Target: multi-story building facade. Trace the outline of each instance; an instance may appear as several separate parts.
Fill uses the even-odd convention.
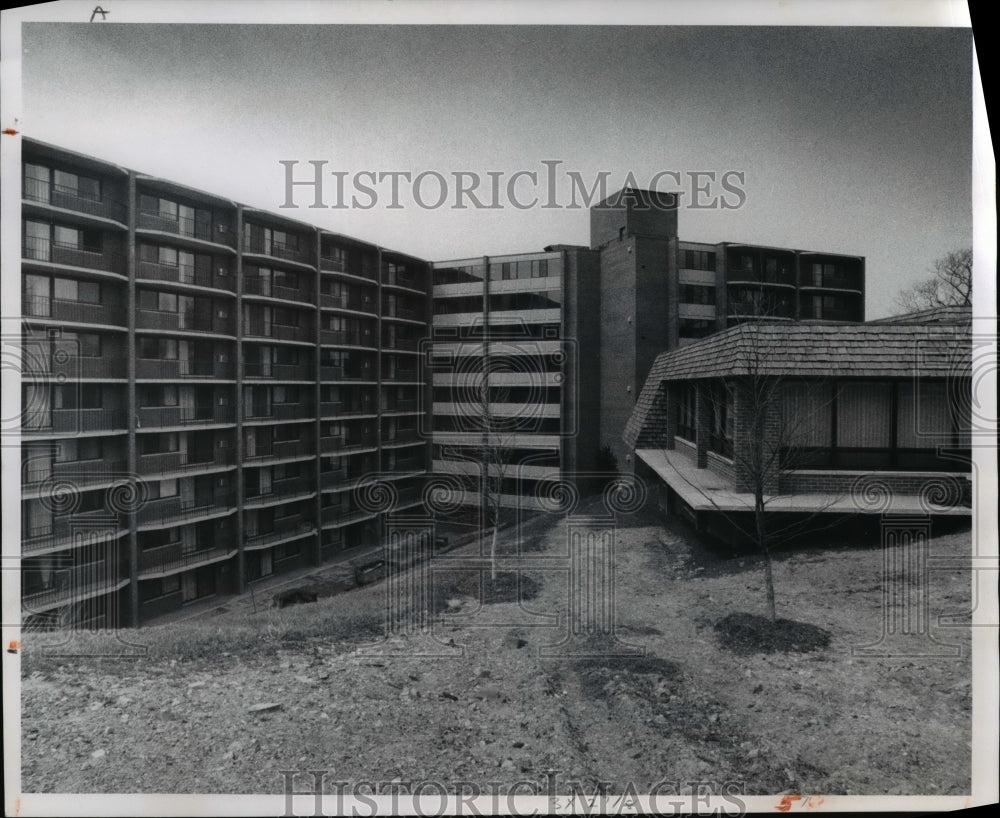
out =
[[[432,391],[433,472],[457,477],[462,504],[480,506],[484,485],[499,493],[501,506],[533,509],[545,482],[590,466],[596,454],[597,374],[584,363],[597,353],[597,327],[584,325],[581,318],[592,316],[596,301],[598,272],[595,255],[585,247],[556,246],[539,253],[486,257],[435,263],[433,292]],[[494,480],[482,480],[488,472]]]
[[[427,333],[430,310],[430,265],[410,257],[45,144],[23,141],[22,257],[23,324],[22,513],[23,599],[26,618],[50,619],[57,615],[101,623],[113,610],[119,624],[137,623],[213,594],[240,592],[257,579],[328,558],[349,547],[378,544],[383,512],[359,502],[354,487],[365,476],[394,482],[397,511],[417,504],[429,460],[429,444],[419,436],[418,343]]]
[[[243,592],[252,582],[380,542],[387,511],[366,501],[358,481],[380,479],[392,484],[393,512],[421,506],[423,479],[431,469],[452,479],[464,506],[483,506],[485,451],[496,438],[503,448],[501,505],[531,509],[555,478],[574,478],[608,468],[606,447],[624,472],[635,464],[621,436],[655,356],[753,314],[778,321],[863,319],[864,261],[859,258],[727,243],[697,244],[678,239],[676,206],[651,206],[649,191],[624,190],[591,209],[591,246],[552,245],[536,253],[429,262],[37,141],[24,139],[22,213],[23,402],[22,541],[25,613],[44,620],[60,614],[100,622],[113,609],[119,624],[139,623],[211,595]]]

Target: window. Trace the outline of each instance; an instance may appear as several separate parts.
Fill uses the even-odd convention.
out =
[[[58,247],[81,250],[88,252],[101,252],[103,244],[102,233],[98,230],[73,228],[60,225],[54,225],[53,244]]]
[[[25,258],[43,261],[49,261],[51,256],[51,229],[50,224],[25,220],[24,246],[23,250]]]
[[[167,480],[154,481],[148,482],[148,495],[150,499],[163,499],[176,496],[178,495],[178,479],[165,479]]]
[[[24,177],[24,190],[25,198],[35,201],[50,202],[50,169],[44,166],[32,164],[25,164]]]
[[[81,438],[58,441],[55,458],[56,462],[73,462],[99,460],[103,455],[103,447],[101,438]]]
[[[299,403],[299,390],[298,386],[275,386],[273,389],[273,402],[277,404]]]
[[[716,266],[715,253],[711,251],[697,250],[689,250],[684,251],[683,265],[685,269],[708,271],[714,271]]]
[[[716,301],[716,287],[690,284],[682,284],[680,287],[680,300],[682,303],[703,305],[715,305]]]
[[[140,336],[138,344],[140,357],[146,359],[169,360],[176,360],[178,357],[178,347],[176,339],[172,339]]]
[[[58,277],[53,279],[53,299],[58,300],[94,304],[101,304],[101,286],[98,282],[80,281]]]
[[[54,174],[54,188],[57,192],[66,193],[81,198],[97,201],[101,201],[101,186],[99,180],[64,171],[56,170]]]

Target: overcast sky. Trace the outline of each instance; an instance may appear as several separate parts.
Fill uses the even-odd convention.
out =
[[[307,160],[325,160],[330,171],[355,172],[478,172],[544,171],[542,160],[558,160],[558,201],[569,201],[567,170],[577,170],[588,184],[607,170],[612,191],[631,173],[643,185],[659,171],[743,171],[746,201],[739,209],[680,210],[679,235],[695,241],[738,241],[866,256],[869,318],[890,314],[897,290],[927,275],[935,258],[971,243],[971,33],[968,29],[481,26],[244,26],[32,23],[23,27],[23,134],[430,259],[531,251],[556,243],[589,244],[589,218],[585,210],[502,207],[488,210],[417,207],[403,184],[402,210],[387,209],[389,187],[380,184],[378,205],[371,209],[308,209],[312,196],[297,190],[298,210],[278,210],[285,199],[283,160],[299,160],[298,178],[311,175]],[[333,175],[326,176],[325,200],[336,200]],[[437,185],[428,181],[425,199],[436,199]],[[667,177],[661,189],[678,189]]]

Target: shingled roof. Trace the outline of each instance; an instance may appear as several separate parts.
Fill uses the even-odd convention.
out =
[[[915,315],[865,323],[835,324],[807,321],[782,323],[762,322],[741,324],[684,347],[660,354],[653,364],[623,436],[627,444],[634,447],[660,394],[662,382],[728,378],[757,374],[778,377],[866,378],[969,377],[971,369],[971,310],[951,313],[945,321],[942,315],[927,316],[928,320],[921,320]]]

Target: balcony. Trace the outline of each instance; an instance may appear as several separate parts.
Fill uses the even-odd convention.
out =
[[[344,524],[369,518],[375,516],[375,512],[355,509],[347,502],[321,508],[321,525]]]
[[[223,449],[215,452],[201,453],[195,451],[191,452],[167,452],[139,455],[137,465],[140,475],[153,478],[165,474],[197,472],[215,469],[225,469],[235,464],[235,455],[230,449]]]
[[[370,414],[374,414],[375,410],[372,402],[364,403],[357,401],[333,401],[333,402],[320,402],[320,414],[321,418],[352,416]]]
[[[244,460],[247,465],[261,465],[259,461],[292,459],[302,457],[314,457],[316,453],[310,439],[298,440],[275,441],[268,443],[255,442],[253,448],[245,447]]]
[[[173,359],[140,359],[136,361],[136,377],[142,379],[161,379],[202,378],[224,380],[235,380],[235,367],[232,361],[216,361],[212,359],[195,358],[183,360]]]
[[[136,330],[187,331],[212,333],[235,336],[235,321],[230,317],[222,317],[194,312],[167,312],[136,309]]]
[[[393,470],[398,472],[423,471],[427,469],[427,464],[426,459],[419,457],[409,457],[405,458],[396,458]]]
[[[334,330],[321,329],[320,334],[320,343],[332,345],[362,346],[370,348],[375,348],[375,341],[373,332],[366,334],[354,331]]]
[[[235,293],[235,277],[228,274],[221,274],[217,271],[207,270],[198,270],[191,264],[166,265],[145,261],[141,261],[139,265],[137,278],[143,279],[183,284],[222,290]]]
[[[414,352],[419,351],[420,340],[416,338],[402,338],[398,337],[394,338],[390,337],[383,342],[383,351],[399,351]]]
[[[402,399],[398,400],[383,400],[383,411],[388,412],[409,413],[418,411],[418,401],[415,399]]]
[[[230,492],[222,491],[215,494],[210,498],[187,499],[183,500],[179,497],[164,498],[150,501],[139,508],[137,518],[139,526],[158,526],[183,522],[213,516],[220,516],[234,510],[235,496]]]
[[[111,344],[105,344],[103,357],[83,357],[77,354],[73,342],[62,339],[58,343],[68,354],[66,361],[58,361],[59,356],[52,362],[32,355],[25,358],[25,363],[30,365],[31,369],[25,368],[24,373],[26,377],[29,371],[32,378],[48,378],[60,379],[66,382],[74,382],[78,379],[125,380],[127,376],[126,363],[119,349],[110,349]],[[26,348],[32,347],[30,341],[25,344]]]
[[[26,411],[26,421],[21,430],[23,434],[64,434],[69,435],[82,432],[123,432],[127,430],[127,414],[124,410],[110,409],[55,409],[45,413],[33,413],[29,407]]]
[[[147,578],[209,564],[227,559],[235,555],[238,550],[231,544],[186,551],[181,543],[174,543],[163,546],[139,551],[139,578]]]
[[[355,434],[351,435],[324,436],[320,438],[320,453],[325,454],[335,454],[376,447],[378,442],[374,435]]]
[[[415,382],[419,381],[419,376],[416,368],[410,369],[406,369],[398,368],[383,375],[383,380],[391,382]]]
[[[315,534],[316,529],[314,523],[310,520],[297,516],[275,521],[271,530],[246,536],[245,541],[245,550],[252,550],[269,547],[294,538]]]
[[[744,282],[748,283],[776,285],[795,287],[795,276],[794,269],[788,268],[776,271],[761,271],[755,267],[737,266],[728,268],[726,279],[728,283]]]
[[[78,247],[28,236],[24,238],[22,246],[22,259],[39,263],[69,266],[124,275],[127,270],[127,259],[122,253],[104,250],[100,251],[85,250]]]
[[[313,344],[313,332],[311,327],[307,324],[303,326],[291,326],[269,323],[256,319],[252,319],[247,322],[244,332],[247,337],[255,337],[299,342]]]
[[[246,362],[244,366],[244,377],[249,378],[264,378],[276,380],[305,380],[312,381],[313,367],[305,364],[281,364],[250,362]]]
[[[222,225],[217,225],[213,230],[212,219],[198,219],[190,217],[180,216],[176,218],[165,218],[157,212],[139,211],[137,227],[141,229],[173,234],[186,238],[223,245],[235,249],[235,234]]]
[[[347,310],[375,314],[375,304],[374,299],[370,298],[361,297],[355,294],[336,294],[320,292],[320,306],[324,308]]]
[[[25,555],[34,554],[63,545],[68,546],[79,543],[90,545],[98,538],[116,538],[125,531],[118,518],[103,508],[85,512],[76,512],[70,515],[56,516],[52,520],[32,526],[28,525],[22,526],[21,550]]]
[[[59,321],[93,324],[124,326],[126,319],[124,304],[115,302],[91,303],[55,299],[43,296],[23,296],[22,303],[24,317],[41,317]]]
[[[862,276],[855,272],[845,272],[841,274],[824,274],[820,276],[816,276],[804,270],[800,280],[800,286],[804,289],[826,289],[860,291],[863,287]]]
[[[304,403],[272,404],[268,407],[249,407],[244,419],[248,421],[282,421],[307,420],[316,417],[310,404]]]
[[[383,317],[392,318],[396,318],[413,321],[424,321],[425,317],[421,312],[415,309],[394,305],[390,303],[386,305],[383,311]]]
[[[313,264],[311,255],[308,251],[290,247],[274,241],[268,241],[261,237],[255,237],[244,242],[244,252],[289,261],[310,266]]]
[[[266,493],[248,494],[244,496],[244,507],[249,508],[288,501],[297,497],[314,493],[312,482],[303,476],[274,482],[270,491]]]
[[[22,609],[35,613],[65,604],[77,602],[115,591],[127,585],[129,580],[120,578],[115,566],[102,561],[71,568],[58,570],[53,572],[54,585],[49,588],[22,596]]]
[[[137,428],[142,429],[191,425],[224,424],[235,424],[235,409],[231,406],[210,406],[202,408],[196,407],[165,406],[167,407],[140,407],[137,411]]]
[[[252,277],[245,277],[243,283],[243,291],[245,295],[254,295],[288,301],[300,302],[309,304],[313,303],[313,294],[311,290],[302,287],[292,288],[273,283],[270,278]]]
[[[29,461],[22,472],[22,489],[28,491],[50,481],[66,482],[79,489],[107,483],[124,476],[127,464],[124,459],[104,459],[95,461],[66,462],[46,464]]]
[[[364,264],[358,265],[352,264],[343,256],[337,257],[321,255],[320,260],[320,269],[325,272],[343,273],[362,278],[375,282],[376,280],[375,270],[373,266]]]
[[[420,291],[422,292],[422,283],[411,273],[398,270],[393,270],[383,264],[383,284],[391,286],[400,287]]]
[[[124,204],[109,198],[92,198],[81,196],[77,190],[32,178],[24,178],[23,200],[32,202],[114,221],[124,225],[127,218],[127,210]]]

